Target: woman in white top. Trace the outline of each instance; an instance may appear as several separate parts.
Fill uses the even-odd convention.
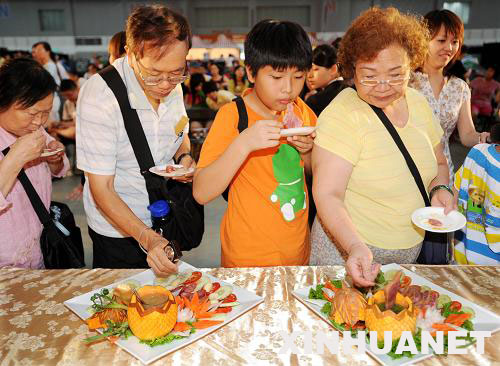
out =
[[[455,128],[457,127],[462,144],[469,147],[481,142],[485,142],[490,133],[478,133],[475,129],[471,115],[471,105],[470,101],[471,95],[469,87],[464,81],[454,76],[449,75],[448,71],[460,54],[460,49],[463,43],[464,27],[459,17],[449,10],[436,10],[430,12],[424,17],[432,37],[429,46],[429,52],[426,60],[421,70],[412,74],[412,78],[409,85],[424,94],[430,105],[435,115],[439,120],[444,132],[442,139],[445,156],[447,157],[450,174],[450,182],[452,182],[454,169],[450,154],[449,139]]]

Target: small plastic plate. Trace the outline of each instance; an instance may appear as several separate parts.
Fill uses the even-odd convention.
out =
[[[172,164],[168,164],[166,165],[162,165],[153,167],[149,169],[150,172],[157,175],[164,177],[174,177],[183,176],[191,173],[194,172],[194,168],[186,169],[181,165]],[[171,166],[175,168],[176,170],[167,174],[166,169],[167,166]]]
[[[281,129],[280,134],[280,135],[285,137],[292,136],[303,136],[311,134],[317,128],[314,126],[309,126],[305,127],[302,127],[285,129]]]
[[[44,149],[40,157],[46,157],[54,155],[64,150],[64,148],[59,148],[54,150],[48,149]]]
[[[452,211],[446,215],[444,213],[444,208],[440,207],[424,207],[413,212],[411,218],[413,223],[417,226],[427,231],[440,233],[444,233],[456,231],[462,228],[466,225],[466,217],[457,211]],[[437,220],[441,223],[440,227],[429,222],[429,219]]]

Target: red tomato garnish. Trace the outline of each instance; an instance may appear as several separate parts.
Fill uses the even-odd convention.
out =
[[[209,294],[211,294],[218,290],[221,286],[220,283],[214,282],[216,283],[212,283],[212,288],[209,292]]]
[[[408,287],[411,283],[411,277],[407,276],[404,276],[401,283],[400,287],[403,288]]]
[[[232,307],[220,307],[215,310],[215,313],[227,313],[232,311]]]
[[[462,304],[460,302],[456,301],[452,301],[452,302],[450,306],[450,310],[455,311],[460,311],[462,306]]]
[[[235,294],[231,294],[227,296],[223,301],[223,303],[228,303],[237,301],[237,298]]]
[[[360,329],[362,330],[366,328],[365,323],[363,322],[359,322],[359,321],[352,327],[353,331],[355,329]]]
[[[190,278],[189,278],[184,282],[184,286],[186,284],[193,283],[197,281],[202,277],[202,273],[200,272],[193,272]]]

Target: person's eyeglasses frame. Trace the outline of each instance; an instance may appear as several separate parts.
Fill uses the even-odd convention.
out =
[[[165,80],[172,85],[176,85],[181,83],[188,79],[189,77],[187,62],[186,63],[184,74],[180,76],[165,76],[161,75],[157,76],[148,76],[144,77],[141,68],[147,69],[140,63],[139,59],[135,54],[134,57],[138,66],[138,73],[140,77],[146,86],[158,86],[161,82]],[[149,79],[148,78],[158,79],[158,81]]]
[[[403,77],[385,80],[369,79],[360,79],[359,82],[364,86],[371,87],[375,87],[381,84],[386,84],[392,86],[398,86],[404,84],[404,82],[410,79],[409,75],[408,77]]]

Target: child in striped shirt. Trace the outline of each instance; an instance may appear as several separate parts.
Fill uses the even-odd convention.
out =
[[[473,147],[468,154],[462,166],[455,175],[454,191],[458,196],[458,203],[459,211],[465,215],[467,220],[466,226],[455,234],[455,258],[459,264],[499,265],[500,261],[500,123],[492,127],[490,137],[492,144],[479,144]]]

